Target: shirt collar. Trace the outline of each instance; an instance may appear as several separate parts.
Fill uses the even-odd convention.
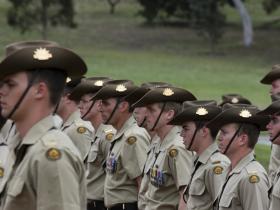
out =
[[[216,143],[214,143],[209,146],[208,147],[205,151],[204,150],[198,158],[198,161],[204,164],[206,164],[208,160],[209,160],[213,153],[216,153],[214,152],[218,151],[218,147]]]
[[[254,156],[254,151],[251,152],[241,159],[235,167],[235,169],[234,167],[230,173],[231,174],[236,173],[240,173],[243,168],[245,167],[256,158]]]

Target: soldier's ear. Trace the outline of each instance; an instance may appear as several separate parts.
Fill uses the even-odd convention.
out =
[[[34,96],[36,99],[40,99],[44,98],[47,94],[48,93],[48,89],[47,85],[43,82],[38,82],[40,83],[35,83],[37,84],[33,85],[32,91],[34,95]]]

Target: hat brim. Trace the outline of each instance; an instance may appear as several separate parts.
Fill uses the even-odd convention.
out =
[[[42,48],[48,51],[51,57],[47,58],[38,59],[34,58],[34,52],[40,48],[36,47],[27,47],[17,51],[11,54],[4,58],[0,64],[0,79],[3,79],[5,76],[19,72],[30,70],[43,69],[47,69],[64,71],[68,77],[74,78],[76,77],[80,77],[86,73],[87,69],[85,62],[75,53],[68,49],[56,46],[46,47],[43,46]]]
[[[209,121],[213,119],[219,114],[221,109],[218,107],[212,107],[208,106],[207,108],[208,114],[202,115],[197,114],[197,111],[198,107],[192,108],[194,107],[185,110],[181,112],[172,119],[168,124],[175,125],[181,125],[186,122],[189,121]]]
[[[260,80],[260,83],[269,85],[270,84],[275,80],[278,79],[280,79],[280,72],[279,70],[277,71],[272,71],[268,73],[268,74],[263,77],[264,78]]]
[[[266,130],[266,126],[269,122],[270,120],[269,116],[263,115],[256,115],[256,114],[251,117],[246,118],[238,115],[240,111],[241,110],[233,109],[228,109],[223,112],[216,117],[207,124],[207,127],[215,129],[219,129],[223,126],[227,124],[233,123],[244,124],[252,124],[256,126],[261,130],[259,131],[264,131]]]

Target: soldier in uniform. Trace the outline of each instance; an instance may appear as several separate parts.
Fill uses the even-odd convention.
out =
[[[64,132],[68,135],[80,152],[84,161],[89,151],[90,146],[94,133],[94,129],[90,122],[81,119],[81,114],[79,108],[78,109],[79,100],[77,100],[73,97],[72,93],[75,88],[80,82],[81,78],[76,79],[70,79],[66,84],[63,95],[58,106],[57,113],[62,119],[63,123],[61,129]]]
[[[272,101],[278,100],[280,97],[280,64],[277,64],[272,67],[272,70],[263,77],[260,82],[263,84],[272,86],[271,87],[270,90],[270,94]],[[271,157],[270,155],[269,169],[268,173],[271,181],[274,180],[275,175],[277,171],[280,166],[280,146],[276,144],[272,144]]]
[[[0,64],[0,78],[3,84],[0,90],[0,100],[3,116],[10,119],[15,123],[17,130],[16,135],[9,139],[9,154],[7,168],[2,179],[0,186],[1,209],[6,210],[19,210],[23,209],[34,210],[59,210],[63,209],[74,210],[84,210],[86,206],[85,172],[81,156],[69,137],[56,128],[55,122],[52,114],[61,96],[67,75],[71,77],[82,76],[86,71],[86,66],[84,62],[78,55],[71,51],[54,44],[46,44],[45,42],[35,41],[33,42],[25,42],[15,43],[7,47],[8,52],[12,48],[14,52],[7,54]]]
[[[87,210],[105,210],[104,199],[104,189],[105,177],[106,175],[104,166],[109,152],[110,143],[113,138],[115,133],[115,129],[110,125],[104,125],[102,122],[102,118],[100,110],[101,108],[101,100],[95,100],[94,95],[111,79],[104,77],[93,77],[89,78],[83,79],[81,83],[74,89],[72,93],[72,97],[76,100],[80,100],[80,104],[79,107],[81,111],[82,118],[91,122],[93,126],[96,131],[91,143],[90,149],[86,159],[86,163],[88,172],[87,177]]]
[[[138,126],[145,128],[149,134],[151,142],[150,141],[149,147],[147,153],[148,154],[152,151],[155,145],[157,145],[159,139],[155,132],[156,131],[152,131],[148,130],[147,125],[147,120],[146,116],[147,110],[145,106],[141,107],[135,107],[133,111],[133,114],[137,122]],[[147,83],[142,83],[140,87],[129,96],[131,103],[138,101],[141,97],[142,97],[150,90],[159,87],[168,87],[173,85],[167,83],[161,82],[145,82]],[[149,179],[148,176],[143,176],[143,173],[142,175],[143,179],[142,177],[141,185],[139,190],[138,199],[138,210],[142,210],[146,208],[146,199],[145,194],[147,191],[149,183]]]
[[[149,183],[145,196],[146,200],[145,210],[173,210],[178,209],[179,200],[184,188],[189,181],[193,167],[194,156],[191,152],[186,150],[180,135],[181,127],[170,125],[168,124],[181,108],[181,103],[186,100],[195,100],[195,97],[188,91],[180,88],[172,87],[158,87],[147,92],[134,106],[137,107],[147,106],[147,126],[148,130],[152,131],[154,130],[159,138],[159,143],[149,152],[147,160],[144,170],[144,178],[148,175]]]
[[[279,115],[280,107],[280,101],[278,100],[277,100],[267,107],[267,108],[257,114],[263,115],[267,115],[271,117],[271,119],[268,125],[267,124],[267,129],[270,136],[270,140],[273,144],[280,145],[280,135],[279,137],[280,129],[280,113]],[[270,195],[270,206],[269,210],[275,210],[279,209],[280,203],[280,168],[279,166],[272,181],[271,179],[271,187],[269,191]]]
[[[232,94],[226,94],[222,95],[222,100],[220,104],[218,105],[222,107],[223,105],[227,103],[234,104],[247,104],[251,105],[251,104],[250,100],[249,100],[241,95],[239,94],[235,94],[236,93]]]
[[[260,131],[264,130],[269,118],[264,116],[256,115],[259,110],[255,106],[243,104],[225,104],[223,107],[223,112],[219,115],[207,125],[210,128],[220,128],[220,133],[218,137],[218,144],[220,151],[230,159],[231,163],[226,180],[223,185],[218,197],[214,204],[216,210],[239,210],[243,209],[250,210],[267,210],[269,205],[268,191],[269,187],[269,182],[266,170],[254,159],[254,148],[259,136]]]
[[[217,144],[214,142],[218,131],[217,129],[209,129],[206,124],[215,117],[222,111],[215,101],[187,101],[183,103],[183,110],[169,123],[175,125],[182,125],[182,130],[181,135],[183,138],[185,146],[188,150],[196,152],[198,157],[195,161],[195,167],[192,173],[190,181],[184,192],[184,197],[181,201],[179,210],[193,210],[197,209],[202,210],[213,210],[213,204],[218,195],[222,185],[225,180],[230,162],[227,157],[219,152]]]
[[[141,183],[141,176],[149,142],[150,142],[149,135],[145,129],[138,126],[132,114],[132,109],[130,108],[131,102],[128,98],[137,88],[132,81],[126,80],[114,80],[109,82],[99,91],[97,93],[94,98],[102,100],[101,111],[104,124],[111,124],[117,131],[115,136],[111,143],[106,163],[106,173],[107,171],[105,182],[105,205],[111,210],[136,210],[137,206],[138,190]]]

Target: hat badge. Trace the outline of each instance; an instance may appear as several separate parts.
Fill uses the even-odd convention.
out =
[[[170,96],[174,94],[173,90],[169,88],[165,88],[163,92],[163,95],[166,96]]]
[[[48,60],[53,57],[51,53],[45,48],[41,48],[41,47],[39,48],[34,51],[33,58],[39,60]]]
[[[238,98],[234,97],[233,97],[231,101],[234,105],[235,104],[239,102]]]
[[[101,80],[99,80],[95,82],[94,85],[97,86],[103,86],[103,81]]]
[[[71,78],[67,77],[66,79],[66,83],[69,83],[71,80]]]
[[[197,109],[196,114],[202,116],[209,114],[208,113],[207,109],[202,107],[201,107]]]
[[[122,84],[121,84],[117,86],[116,89],[117,92],[123,92],[127,90],[127,88]]]
[[[248,118],[252,116],[252,115],[249,110],[245,109],[244,109],[240,112],[239,116],[243,117],[244,118]]]

